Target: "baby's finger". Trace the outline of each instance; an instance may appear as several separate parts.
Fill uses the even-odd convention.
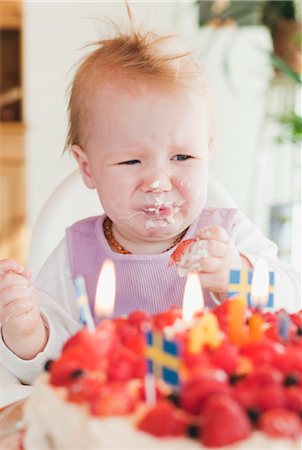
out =
[[[36,290],[31,286],[20,285],[16,286],[10,286],[2,290],[1,293],[0,314],[1,312],[1,307],[3,308],[4,307],[9,304],[9,303],[21,298],[28,299],[34,299],[38,296],[36,296]]]
[[[9,320],[13,318],[16,318],[24,314],[27,314],[31,312],[35,307],[36,309],[36,303],[33,299],[19,298],[21,299],[16,299],[16,300],[3,307],[2,320],[3,323],[5,323]]]
[[[215,240],[219,241],[223,243],[227,243],[229,239],[229,237],[227,233],[222,227],[218,226],[210,226],[200,229],[197,236],[201,239],[208,240]]]
[[[225,255],[227,251],[228,246],[224,243],[220,241],[214,240],[209,240],[205,242],[207,242],[207,245],[209,256],[217,258],[223,258]]]
[[[0,260],[0,274],[3,274],[9,272],[14,272],[19,274],[29,279],[31,278],[31,273],[28,269],[27,267],[12,259],[3,259],[5,260]]]
[[[220,258],[208,257],[206,258],[200,258],[199,262],[199,266],[198,273],[207,273],[209,274],[214,273],[218,271],[220,266]]]
[[[14,272],[10,272],[0,275],[0,296],[2,296],[1,292],[5,289],[11,287],[19,285],[30,286],[32,281],[19,274],[13,273]]]
[[[213,292],[217,294],[224,293],[226,292],[225,287],[226,283],[228,282],[227,277],[228,279],[227,274],[226,272],[214,273],[206,273],[202,272],[204,273],[199,274],[200,282],[203,288],[208,289]]]

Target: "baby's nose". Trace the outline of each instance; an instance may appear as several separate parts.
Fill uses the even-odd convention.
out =
[[[156,178],[145,178],[141,186],[141,188],[142,192],[146,193],[147,192],[163,192],[170,191],[172,188],[172,184],[169,176],[167,175],[161,175],[160,177]]]

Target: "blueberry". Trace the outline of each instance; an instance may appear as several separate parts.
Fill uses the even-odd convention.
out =
[[[178,393],[177,392],[174,392],[170,393],[167,397],[168,400],[172,402],[176,407],[180,406],[180,398]]]
[[[296,375],[297,374],[291,373],[286,376],[283,382],[283,385],[286,386],[291,386],[299,384],[299,381]]]
[[[50,359],[46,361],[44,365],[44,370],[48,372],[49,372],[53,363],[53,360]]]
[[[77,369],[73,371],[70,374],[70,378],[72,379],[76,379],[82,377],[85,373],[84,371],[80,369]]]
[[[195,424],[188,424],[186,432],[188,437],[195,439],[199,437],[199,427]]]
[[[255,407],[253,408],[249,408],[247,411],[247,413],[250,419],[253,423],[257,423],[259,419],[261,414],[259,409]]]

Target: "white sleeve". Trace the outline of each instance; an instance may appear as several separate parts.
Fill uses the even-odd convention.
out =
[[[265,259],[270,271],[275,271],[275,285],[274,308],[276,310],[284,308],[290,312],[295,312],[301,309],[301,290],[300,275],[299,271],[285,262],[278,259],[278,248],[273,242],[263,236],[258,227],[254,224],[242,213],[238,212],[232,229],[230,235],[241,255],[245,256],[253,266],[260,257]]]
[[[59,354],[65,341],[79,330],[81,326],[78,320],[78,313],[76,305],[76,296],[70,272],[68,258],[66,241],[64,239],[50,256],[39,273],[34,283],[35,287],[39,290],[40,298],[40,308],[43,319],[49,330],[49,336],[48,341],[43,351],[38,354],[31,360],[25,360],[20,358],[9,350],[1,338],[0,341],[0,348],[1,362],[9,371],[25,384],[30,384],[37,375],[42,372],[45,362],[50,359],[56,358]]]

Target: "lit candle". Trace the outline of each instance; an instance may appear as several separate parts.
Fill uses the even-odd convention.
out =
[[[251,292],[251,304],[257,308],[262,308],[267,304],[269,291],[269,272],[266,261],[263,259],[259,259],[255,265],[252,279]]]
[[[290,316],[284,311],[283,310],[278,313],[277,318],[277,332],[280,339],[284,341],[288,341],[289,337],[291,322]]]
[[[82,323],[87,326],[87,327],[90,332],[94,332],[95,331],[95,327],[93,319],[91,314],[84,278],[82,276],[78,276],[75,280],[75,287],[77,295],[77,305],[79,310],[81,323]]]
[[[95,316],[102,318],[111,318],[113,314],[114,309],[115,297],[115,271],[113,262],[110,260],[106,260],[103,265],[101,269],[97,285],[96,293],[95,306]]]
[[[184,294],[182,314],[182,317],[185,323],[189,325],[192,321],[194,317],[198,312],[202,312],[204,307],[204,300],[201,286],[200,281],[198,274],[194,273],[190,273],[188,276],[185,287]]]

